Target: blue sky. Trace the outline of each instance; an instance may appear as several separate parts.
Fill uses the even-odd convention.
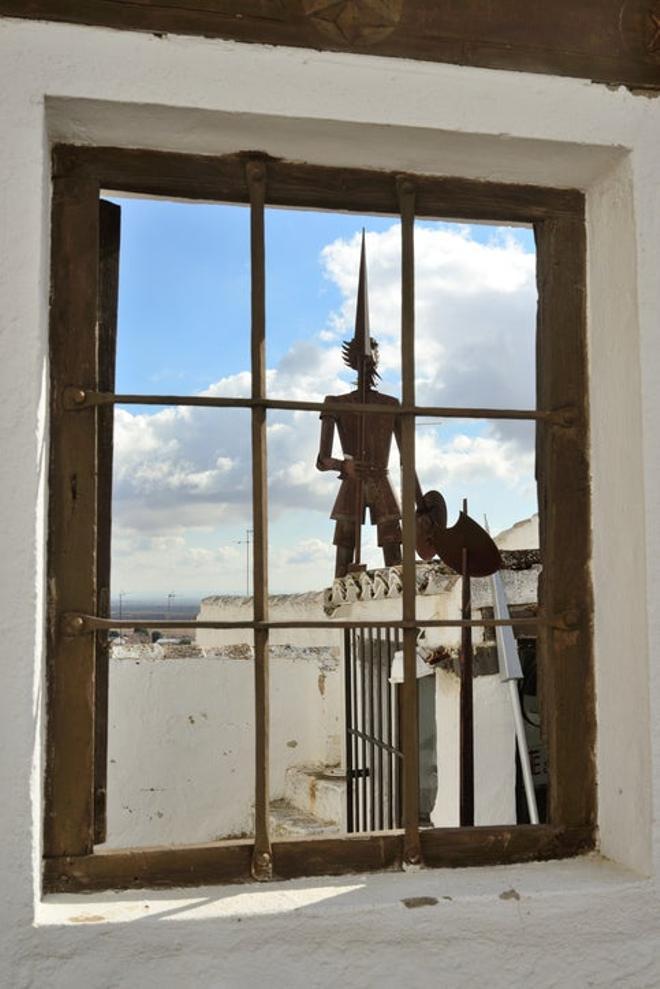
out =
[[[124,199],[122,205],[121,271],[116,388],[118,392],[192,394],[211,388],[222,394],[245,394],[249,356],[249,213],[242,207]],[[122,410],[114,512],[113,590],[161,594],[168,588],[184,595],[241,592],[246,584],[243,548],[237,544],[249,524],[249,424],[247,414],[202,410],[203,414],[135,407]],[[430,404],[530,404],[533,400],[533,236],[528,230],[418,222],[418,401]],[[352,334],[358,234],[364,224],[368,234],[372,333],[380,338],[383,361],[383,390],[398,392],[398,233],[395,219],[271,209],[267,211],[267,362],[272,393],[314,398],[351,384],[338,359],[340,340]],[[337,490],[335,475],[318,475],[313,466],[318,421],[316,415],[271,415],[271,589],[276,592],[325,586],[332,573],[331,525],[327,519]],[[452,491],[452,480],[475,498],[475,515],[487,504],[494,528],[501,528],[535,511],[527,430],[494,430],[487,422],[448,422],[438,427],[419,425],[420,461],[430,482]]]

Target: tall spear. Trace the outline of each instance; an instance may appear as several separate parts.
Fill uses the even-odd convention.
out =
[[[362,404],[366,403],[368,385],[370,378],[370,369],[373,365],[373,357],[370,333],[367,276],[365,231],[363,227],[362,236],[354,338],[357,343],[357,379],[358,401]],[[362,568],[361,559],[361,538],[364,492],[364,484],[362,476],[358,473],[356,480],[355,534],[355,554],[352,569],[357,570]],[[358,436],[357,449],[358,461],[364,464],[367,456],[366,445],[366,433],[365,412],[358,413]]]

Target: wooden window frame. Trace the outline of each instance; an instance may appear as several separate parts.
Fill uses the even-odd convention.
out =
[[[286,162],[248,154],[217,157],[61,145],[53,150],[51,297],[51,454],[48,577],[47,741],[44,843],[44,889],[48,892],[199,884],[396,869],[407,863],[441,866],[497,864],[572,856],[595,848],[596,830],[595,717],[590,566],[590,495],[586,336],[586,246],[583,195],[578,191]],[[103,671],[96,674],[98,632],[111,627],[99,578],[99,554],[108,556],[102,533],[103,423],[113,403],[137,397],[112,395],[113,380],[102,380],[103,319],[99,317],[99,260],[116,273],[116,258],[99,259],[99,204],[101,190],[251,205],[252,311],[252,396],[248,399],[198,399],[188,396],[150,396],[151,403],[250,407],[252,419],[255,621],[200,624],[255,629],[256,811],[255,838],[185,846],[94,851],[103,833],[95,781],[95,706]],[[268,621],[265,422],[268,408],[320,408],[320,403],[275,401],[265,396],[265,310],[264,205],[400,215],[402,228],[402,305],[403,617],[398,623],[404,638],[404,830],[374,834],[270,840],[268,818],[268,633],[271,626],[354,627],[370,623],[334,622],[273,623]],[[551,772],[548,824],[418,829],[415,633],[419,626],[459,622],[422,622],[415,618],[414,533],[414,416],[465,415],[476,417],[530,419],[537,422],[537,472],[543,569],[539,595],[538,630],[546,741]],[[537,410],[441,409],[414,406],[414,323],[413,226],[415,217],[534,224],[539,292],[537,331]]]

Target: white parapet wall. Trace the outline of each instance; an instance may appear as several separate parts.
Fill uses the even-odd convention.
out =
[[[254,812],[254,664],[251,658],[234,658],[229,651],[208,657],[172,658],[111,659],[109,696],[108,847],[119,847],[202,842],[252,833]],[[284,797],[287,770],[296,766],[326,766],[340,764],[341,684],[339,653],[333,648],[274,647],[271,651],[271,679],[270,786],[273,800]]]
[[[271,620],[280,622],[293,621],[325,621],[324,606],[324,591],[306,593],[271,595],[269,599],[269,616]],[[207,597],[201,601],[198,621],[253,621],[253,597],[224,595]],[[305,628],[271,629],[269,640],[272,645],[288,645],[340,647],[342,639],[340,630]],[[248,629],[198,629],[196,633],[196,643],[206,650],[238,643],[252,643],[252,636]]]
[[[200,842],[252,833],[254,812],[254,673],[251,631],[242,629],[197,629],[195,648],[204,655],[167,657],[159,646],[117,647],[111,660],[110,679],[108,798],[108,847]],[[292,800],[298,808],[329,816],[302,798],[319,774],[329,769],[337,775],[333,801],[342,785],[344,717],[343,674],[343,637],[341,629],[282,628],[270,631],[270,753],[272,801]],[[508,690],[496,674],[475,677],[475,811],[477,824],[515,823],[515,769],[513,724]],[[327,591],[269,597],[269,615],[274,621],[315,621],[328,618],[386,623],[401,617],[400,572],[394,567],[336,581]],[[450,669],[435,670],[435,726],[438,784],[431,820],[438,827],[458,824],[458,677]],[[435,565],[418,565],[417,613],[420,618],[457,618],[460,610],[460,579]],[[251,621],[252,598],[217,596],[202,600],[198,619],[210,621]],[[507,569],[502,577],[510,604],[535,604],[538,564],[523,570]],[[426,629],[424,645],[457,653],[459,645],[456,629]],[[489,580],[472,581],[474,614],[492,604]],[[502,535],[533,545],[536,532],[533,519]],[[481,631],[475,634],[476,646],[484,639]]]
[[[497,675],[475,677],[474,683],[474,770],[475,786],[474,799],[475,825],[516,824],[515,775],[515,738],[509,691]],[[435,803],[431,813],[431,822],[436,827],[454,827],[460,824],[459,804],[460,792],[460,753],[459,736],[460,714],[460,680],[452,671],[436,670],[436,728],[438,768],[438,785]]]

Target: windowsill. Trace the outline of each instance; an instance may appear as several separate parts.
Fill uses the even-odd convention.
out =
[[[569,860],[462,869],[441,869],[282,881],[265,884],[237,885],[149,891],[136,890],[87,894],[50,894],[37,905],[35,919],[36,926],[125,923],[141,920],[226,920],[230,921],[281,916],[301,911],[319,918],[388,909],[426,909],[449,910],[454,905],[468,902],[476,909],[499,905],[505,908],[513,904],[561,897],[617,894],[646,885],[650,880],[594,854]]]

